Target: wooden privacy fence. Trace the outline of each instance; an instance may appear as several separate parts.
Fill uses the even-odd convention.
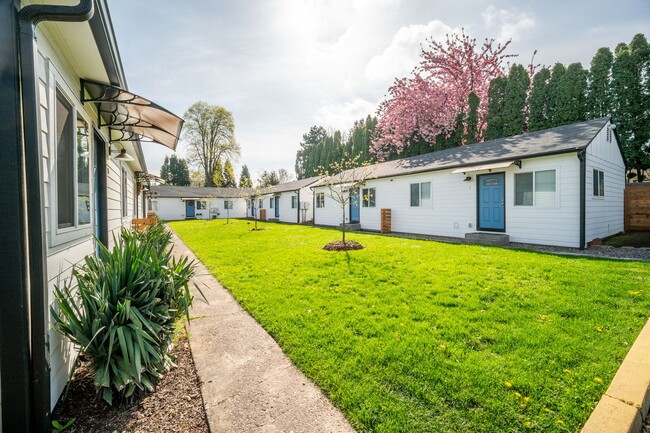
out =
[[[134,229],[140,231],[144,230],[149,227],[153,225],[155,225],[158,220],[156,216],[151,217],[151,216],[146,218],[132,219],[132,229]]]
[[[624,227],[625,231],[646,231],[650,230],[650,183],[636,183],[626,185],[624,194],[625,214]]]

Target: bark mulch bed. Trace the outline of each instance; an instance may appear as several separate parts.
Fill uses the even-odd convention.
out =
[[[64,433],[89,432],[116,432],[120,433],[177,432],[210,433],[200,388],[200,382],[196,372],[187,338],[182,337],[171,352],[176,358],[174,367],[162,377],[153,393],[139,395],[129,402],[114,402],[114,406],[108,406],[101,397],[97,395],[93,382],[93,374],[88,362],[80,362],[76,368],[68,389],[55,408],[52,418],[64,425],[70,418],[77,418]]]
[[[329,243],[323,247],[324,250],[333,251],[342,251],[355,250],[359,250],[364,248],[362,245],[355,241],[347,241],[344,243],[341,241],[335,241]]]

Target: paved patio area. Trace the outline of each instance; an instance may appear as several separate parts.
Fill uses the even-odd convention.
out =
[[[197,261],[195,281],[202,291],[210,304],[203,302],[198,292],[189,315],[193,318],[189,327],[191,348],[198,375],[202,383],[201,387],[211,432],[355,432],[349,423],[314,384],[302,374],[282,351],[275,341],[237,302],[231,295],[210,273],[203,264]],[[174,234],[174,254],[196,258],[192,251]]]

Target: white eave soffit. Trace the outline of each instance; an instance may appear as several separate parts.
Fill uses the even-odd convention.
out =
[[[490,170],[509,167],[514,164],[521,168],[521,160],[512,160],[510,161],[505,161],[496,163],[479,165],[472,166],[468,166],[456,169],[452,171],[453,174],[460,173],[476,172],[477,171]]]

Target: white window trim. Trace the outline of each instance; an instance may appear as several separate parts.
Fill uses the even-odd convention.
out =
[[[517,171],[512,173],[512,190],[511,192],[513,208],[520,209],[560,209],[560,167],[556,166],[551,167],[540,167],[535,169],[524,171]],[[536,179],[535,172],[548,171],[551,170],[555,170],[555,206],[548,206],[538,205],[536,202],[535,185]],[[533,205],[516,205],[516,175],[523,174],[527,174],[529,173],[533,173]]]
[[[430,179],[419,181],[408,181],[408,203],[410,209],[433,209],[433,190],[434,182]],[[427,205],[422,205],[422,183],[430,183],[430,197],[428,200],[431,202]],[[419,205],[415,206],[411,204],[411,185],[418,184],[419,186]]]
[[[325,208],[325,193],[323,192],[318,192],[315,194],[316,208],[323,209]],[[321,196],[322,194],[322,204],[323,205],[319,206],[319,196]]]
[[[603,174],[603,182],[605,186],[606,187],[606,174],[605,170],[594,167],[590,167],[592,168],[591,173],[591,199],[599,201],[606,200],[607,194],[607,190],[605,187],[604,194],[602,195],[594,195],[593,192],[594,185],[593,182],[593,172],[595,171],[602,172]]]
[[[94,134],[90,133],[94,130],[94,124],[87,119],[91,118],[82,107],[80,102],[70,97],[70,94],[74,94],[65,81],[55,72],[52,62],[48,60],[46,64],[48,81],[47,85],[48,111],[47,119],[48,123],[48,142],[44,143],[39,139],[42,160],[42,149],[47,145],[49,156],[48,160],[49,178],[49,205],[50,209],[49,222],[49,248],[54,249],[60,249],[70,244],[77,243],[87,240],[94,231],[95,221],[94,173],[90,168],[94,163]],[[58,190],[57,167],[56,117],[56,106],[57,90],[72,107],[71,115],[74,120],[79,116],[87,122],[89,134],[88,140],[89,150],[89,186],[90,208],[90,223],[79,226],[77,202],[78,198],[78,182],[74,183],[75,210],[74,221],[74,227],[58,228],[58,202],[57,198]],[[76,177],[77,163],[77,158],[74,158],[74,169]],[[39,122],[39,134],[42,127]],[[40,99],[37,103],[40,106]]]
[[[361,207],[364,208],[369,209],[376,208],[377,206],[377,191],[375,186],[371,187],[362,187],[361,190]],[[364,190],[368,190],[368,196],[370,190],[374,190],[374,203],[372,206],[370,203],[370,199],[366,200],[364,195],[363,192]],[[365,201],[367,201],[367,205],[363,205]]]

